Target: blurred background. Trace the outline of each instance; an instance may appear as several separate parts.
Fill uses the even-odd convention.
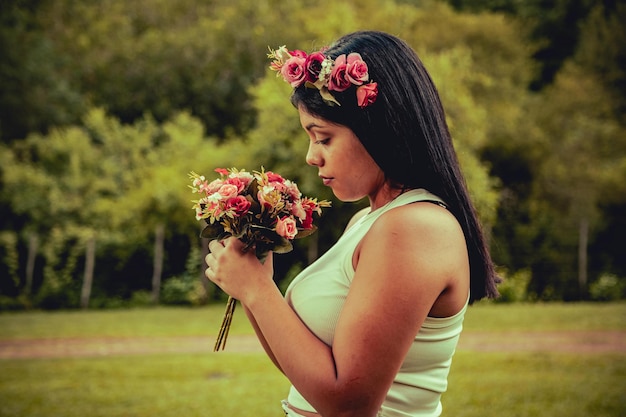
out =
[[[268,46],[315,51],[345,33],[360,29],[378,29],[400,36],[416,49],[438,86],[467,181],[488,234],[493,256],[504,278],[501,302],[528,301],[618,300],[626,297],[626,80],[626,3],[619,0],[528,0],[344,0],[176,0],[2,0],[0,10],[0,310],[91,308],[96,309],[157,304],[202,305],[223,299],[223,295],[203,278],[202,256],[207,245],[198,238],[202,225],[195,220],[187,173],[192,170],[211,178],[215,167],[273,170],[296,181],[305,195],[333,198],[304,160],[308,140],[288,99],[291,88],[268,69]],[[319,221],[320,233],[297,242],[294,252],[276,258],[277,279],[282,287],[312,259],[332,245],[350,216],[365,203],[342,204],[336,200]]]

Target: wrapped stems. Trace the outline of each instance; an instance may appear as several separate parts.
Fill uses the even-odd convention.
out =
[[[217,338],[213,351],[216,352],[220,350],[224,350],[230,327],[234,313],[236,305],[236,300],[229,295],[226,308],[223,319]]]

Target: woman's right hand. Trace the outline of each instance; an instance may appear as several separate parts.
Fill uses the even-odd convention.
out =
[[[205,259],[208,267],[205,271],[206,277],[217,285],[225,292],[234,298],[239,300],[244,304],[258,293],[262,286],[269,285],[275,286],[273,279],[273,261],[271,251],[263,264],[256,257],[254,250],[244,251],[245,245],[238,239],[231,237],[222,241],[214,240],[209,243],[210,252]]]

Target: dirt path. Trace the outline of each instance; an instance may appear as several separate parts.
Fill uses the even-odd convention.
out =
[[[169,353],[212,353],[214,337],[133,337],[131,338],[62,338],[7,340],[0,340],[0,359],[40,358],[83,357]],[[588,331],[586,332],[531,332],[485,333],[469,332],[462,334],[457,351],[508,352],[526,352],[533,351],[579,353],[589,354],[600,353],[617,353],[626,354],[626,331]],[[254,352],[261,352],[261,347],[256,338],[252,336],[230,336],[225,351],[233,353]]]

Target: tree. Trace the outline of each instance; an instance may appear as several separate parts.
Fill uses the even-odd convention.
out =
[[[84,104],[82,95],[63,71],[63,58],[50,40],[46,37],[45,30],[37,19],[37,13],[42,3],[37,0],[6,0],[0,6],[0,83],[3,87],[0,91],[0,141],[8,143],[16,139],[21,139],[34,132],[45,133],[51,126],[67,124],[78,121],[81,113],[79,109]]]

